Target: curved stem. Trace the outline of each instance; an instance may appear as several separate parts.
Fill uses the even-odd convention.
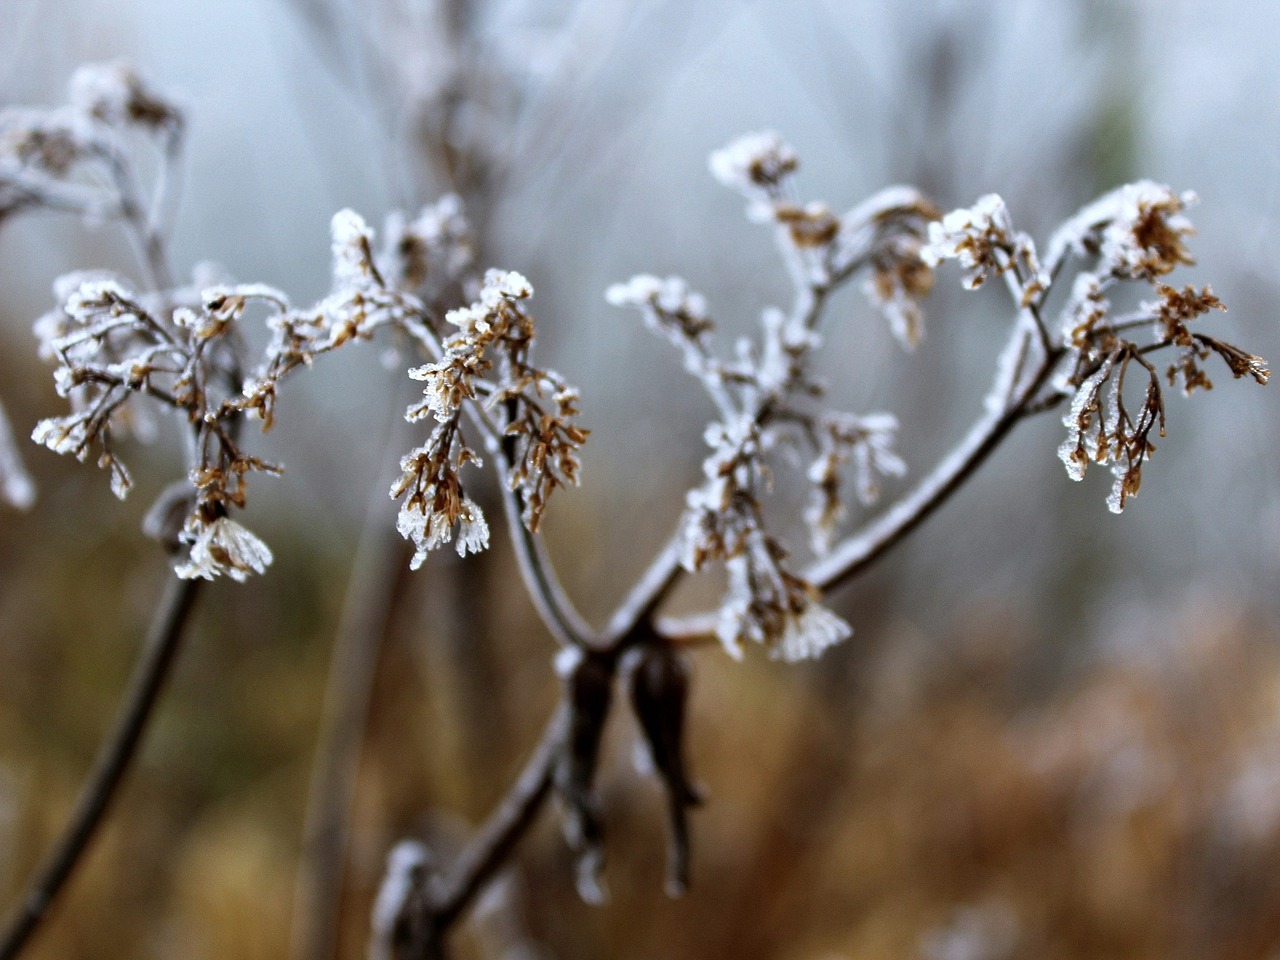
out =
[[[913,531],[952,495],[985,461],[1018,422],[1028,415],[1031,403],[1048,378],[1061,355],[1061,350],[1054,350],[1043,357],[1014,398],[1001,410],[990,413],[976,422],[965,437],[913,491],[860,532],[844,541],[828,555],[805,570],[805,576],[821,590],[828,590],[854,577]]]
[[[466,909],[508,857],[550,795],[555,764],[566,736],[568,717],[567,709],[561,704],[551,718],[534,753],[498,808],[490,815],[478,834],[458,857],[454,869],[440,881],[432,900],[432,918],[438,930],[444,930]]]
[[[202,581],[170,579],[148,634],[145,650],[136,667],[113,730],[100,748],[94,767],[81,792],[72,819],[28,887],[0,940],[0,960],[14,960],[41,923],[52,903],[83,856],[133,762],[163,686],[168,677]]]
[[[675,532],[664,548],[654,559],[636,584],[615,611],[606,628],[604,642],[609,649],[617,649],[634,630],[637,625],[651,616],[670,594],[680,580],[684,572],[679,560],[682,541],[683,514]]]

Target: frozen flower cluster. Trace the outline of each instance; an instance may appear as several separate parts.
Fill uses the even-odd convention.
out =
[[[1080,481],[1092,463],[1108,467],[1115,479],[1106,503],[1117,514],[1140,489],[1144,469],[1167,425],[1161,374],[1151,356],[1172,349],[1176,358],[1165,368],[1163,379],[1186,394],[1213,386],[1200,363],[1216,353],[1234,375],[1266,384],[1270,370],[1262,359],[1188,325],[1202,316],[1225,309],[1209,287],[1176,289],[1161,280],[1180,266],[1194,263],[1184,240],[1195,231],[1185,212],[1195,197],[1146,180],[1116,189],[1082,209],[1053,234],[1043,268],[1032,240],[1014,229],[1007,208],[995,194],[980,198],[973,208],[952,212],[930,227],[930,242],[919,253],[929,264],[955,258],[966,271],[964,286],[973,289],[994,273],[1005,274],[1024,319],[1024,340],[1011,342],[992,407],[1000,414],[1018,390],[1033,330],[1046,368],[1058,370],[1056,392],[1043,399],[1046,404],[1069,401],[1063,421],[1068,433],[1058,452],[1070,478]],[[1042,316],[1049,289],[1070,259],[1078,266],[1055,333]],[[1145,283],[1156,296],[1132,312],[1117,315],[1112,301],[1121,284]]]
[[[964,288],[972,290],[978,288],[992,275],[1005,275],[1021,306],[1028,307],[1038,302],[1051,282],[1049,275],[1041,266],[1034,243],[1028,235],[1014,229],[1012,219],[1002,198],[994,193],[979,198],[972,208],[954,210],[929,226],[929,242],[919,250],[920,259],[934,268],[944,260],[956,260],[967,271],[963,280]]]
[[[139,133],[157,148],[163,168],[172,163],[181,148],[184,129],[183,113],[172,99],[155,90],[130,68],[118,62],[82,66],[71,79],[68,104],[54,109],[9,108],[0,113],[0,219],[25,209],[46,208],[81,214],[92,219],[120,219],[140,226],[149,219],[153,228],[167,215],[171,185],[167,172],[162,173],[149,211],[142,180],[130,154],[130,134]]]
[[[797,153],[773,132],[745,136],[712,155],[710,166],[717,179],[747,196],[750,219],[773,223],[780,250],[796,289],[792,309],[762,308],[759,340],[740,340],[731,358],[717,357],[707,302],[681,278],[640,275],[608,289],[606,299],[613,305],[640,310],[648,326],[682,351],[685,369],[699,379],[720,415],[705,432],[711,452],[703,464],[704,482],[688,493],[680,559],[687,570],[699,570],[712,561],[724,563],[729,584],[721,605],[717,633],[726,650],[739,657],[746,642],[760,643],[787,661],[813,657],[851,633],[847,624],[820,604],[819,590],[790,569],[784,541],[768,528],[765,505],[777,451],[811,450],[805,475],[813,494],[805,516],[813,546],[820,550],[829,545],[847,512],[844,476],[852,473],[857,500],[866,506],[878,499],[881,478],[902,476],[906,466],[891,448],[897,420],[886,414],[856,416],[823,408],[824,385],[811,368],[822,343],[821,321],[829,292],[863,273],[868,297],[889,319],[894,335],[908,348],[919,341],[923,325],[918,303],[932,285],[932,269],[919,258],[925,235],[937,211],[913,189],[891,187],[840,217],[824,203],[795,201],[791,178],[798,166]]]
[[[450,540],[456,527],[458,553],[474,552],[488,544],[488,528],[478,506],[465,495],[458,473],[464,465],[480,461],[463,437],[461,420],[467,401],[483,401],[475,420],[500,438],[507,485],[518,497],[524,524],[536,533],[550,496],[556,488],[578,483],[578,452],[588,432],[576,424],[578,395],[557,373],[531,365],[535,324],[523,305],[534,293],[531,284],[519,273],[490,269],[475,303],[450,311],[444,319],[457,331],[442,341],[440,360],[411,369],[408,375],[424,383],[422,401],[410,406],[405,415],[410,422],[432,419],[437,423],[428,441],[401,460],[402,475],[390,492],[395,499],[407,495],[401,508],[398,530],[415,544],[414,566],[421,564],[429,551]]]

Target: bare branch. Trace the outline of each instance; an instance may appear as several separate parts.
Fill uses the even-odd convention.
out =
[[[135,759],[141,740],[174,662],[199,589],[199,581],[170,578],[159,604],[146,643],[111,733],[103,743],[67,827],[27,887],[0,940],[0,960],[15,959],[47,915],[48,910],[85,853]]]

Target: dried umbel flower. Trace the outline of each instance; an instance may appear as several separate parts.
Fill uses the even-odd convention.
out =
[[[1264,360],[1187,325],[1210,312],[1225,309],[1209,287],[1176,289],[1159,280],[1179,266],[1193,262],[1183,240],[1194,231],[1184,211],[1196,198],[1146,180],[1111,191],[1070,218],[1051,238],[1046,268],[1042,268],[1031,239],[1015,231],[1002,201],[994,195],[981,198],[973,209],[954,212],[930,228],[930,243],[919,254],[929,263],[953,257],[969,270],[964,282],[971,289],[993,272],[1005,273],[1023,314],[1028,339],[1034,330],[1044,365],[1059,367],[1057,399],[1071,399],[1064,421],[1068,433],[1058,452],[1071,479],[1082,480],[1090,462],[1109,466],[1115,479],[1107,504],[1117,514],[1140,489],[1143,467],[1155,450],[1154,437],[1165,435],[1166,414],[1160,376],[1148,356],[1162,349],[1174,349],[1178,358],[1165,370],[1169,384],[1181,381],[1184,395],[1213,385],[1199,364],[1216,352],[1235,376],[1266,383],[1270,372]],[[1061,340],[1054,338],[1040,311],[1053,278],[1063,269],[1069,256],[1083,261],[1060,319]],[[1112,316],[1111,288],[1129,282],[1146,283],[1157,295],[1134,313]],[[997,382],[1001,394],[988,405],[1000,413],[1018,387],[1020,369],[1030,345],[1026,338],[1006,354],[1008,373]],[[1126,383],[1142,394],[1135,408],[1126,396]],[[1143,329],[1152,331],[1152,339],[1144,344],[1137,337]],[[1133,387],[1134,372],[1141,386]]]
[[[1195,231],[1184,212],[1199,200],[1193,192],[1176,193],[1167,186],[1146,179],[1119,187],[1084,208],[1061,227],[1050,242],[1048,260],[1058,261],[1067,249],[1082,257],[1096,257],[1102,273],[1121,279],[1154,281],[1180,266],[1194,263],[1183,240]]]
[[[431,293],[438,295],[444,292],[441,288],[457,284],[472,264],[474,256],[474,242],[470,226],[465,217],[461,200],[456,194],[446,194],[435,203],[424,206],[415,218],[410,220],[397,211],[389,215],[384,228],[383,273],[388,283],[398,288],[423,295],[423,287],[431,286]]]
[[[550,495],[558,487],[578,483],[578,452],[588,433],[576,424],[578,395],[556,372],[534,367],[530,361],[535,325],[522,304],[534,294],[531,284],[520,273],[490,269],[475,303],[449,312],[444,319],[458,331],[443,341],[440,360],[410,370],[410,376],[424,383],[424,400],[405,411],[410,422],[431,418],[439,423],[429,441],[402,460],[403,476],[392,489],[393,498],[408,493],[397,528],[416,545],[413,566],[421,565],[428,551],[450,540],[456,525],[460,554],[488,546],[488,526],[476,504],[465,496],[457,471],[478,459],[463,437],[461,421],[465,405],[483,399],[483,407],[475,411],[475,421],[501,439],[508,487],[519,496],[523,521],[532,533],[537,530]]]
[[[99,120],[112,125],[128,124],[152,128],[169,128],[182,124],[182,115],[173,103],[154,90],[125,62],[86,64],[75,72],[70,83],[70,103]]]
[[[273,559],[272,553],[263,541],[239,524],[226,517],[219,517],[207,522],[194,518],[188,522],[186,533],[193,540],[188,561],[178,566],[175,571],[180,578],[187,579],[201,578],[211,580],[223,575],[243,583],[250,573],[262,574]]]
[[[763,131],[742,136],[723,148],[712,153],[709,159],[709,168],[716,179],[724,185],[743,193],[749,197],[771,196],[798,167],[798,157],[793,148],[772,131]]]
[[[700,380],[720,416],[705,432],[711,451],[703,465],[706,482],[688,492],[679,560],[693,572],[712,562],[724,562],[730,582],[721,606],[718,635],[731,655],[741,656],[745,642],[760,643],[785,660],[813,657],[851,633],[846,623],[820,605],[817,588],[787,568],[787,547],[766,525],[763,499],[773,476],[772,451],[811,446],[814,501],[806,515],[816,547],[826,546],[847,511],[842,499],[841,472],[851,464],[860,501],[870,504],[879,492],[878,476],[900,476],[906,468],[890,447],[897,421],[887,415],[854,416],[821,408],[824,388],[810,368],[822,344],[821,319],[828,292],[865,271],[873,300],[889,318],[895,335],[908,347],[920,340],[921,318],[918,303],[932,285],[932,270],[919,258],[924,234],[938,212],[913,189],[888,188],[840,218],[823,203],[797,204],[785,191],[798,162],[794,151],[772,133],[741,138],[711,157],[712,173],[750,199],[749,218],[773,223],[781,252],[796,287],[796,301],[789,312],[769,306],[761,311],[760,342],[741,341],[732,361],[715,357],[707,304],[682,278],[640,275],[610,288],[605,297],[614,305],[640,309],[648,325],[682,350],[685,368]]]

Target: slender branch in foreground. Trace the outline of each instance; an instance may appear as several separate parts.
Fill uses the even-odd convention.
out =
[[[80,794],[72,819],[29,885],[0,939],[0,960],[14,960],[47,915],[50,906],[85,853],[137,755],[138,747],[174,662],[202,581],[171,578],[159,606],[113,731],[101,747],[93,769]]]
[[[561,646],[589,647],[593,644],[593,632],[568,598],[560,583],[553,566],[539,537],[528,531],[521,519],[521,506],[515,493],[504,489],[502,495],[504,511],[521,574],[539,616]]]
[[[476,836],[459,856],[452,871],[441,880],[431,899],[431,913],[437,929],[442,930],[450,925],[471,903],[506,860],[532,823],[551,792],[554,768],[567,734],[568,712],[562,704],[552,716],[537,747],[517,780]]]

